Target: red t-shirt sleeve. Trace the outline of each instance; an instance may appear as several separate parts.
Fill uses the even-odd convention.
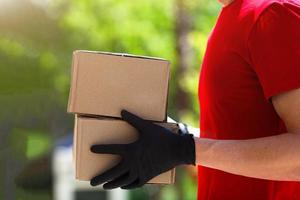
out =
[[[281,92],[287,91],[291,89],[300,88],[300,6],[288,4],[290,5],[275,3],[268,6],[261,14],[250,32],[248,40],[248,46],[250,54],[250,58],[253,67],[258,77],[263,89],[265,97],[267,100],[271,97]]]

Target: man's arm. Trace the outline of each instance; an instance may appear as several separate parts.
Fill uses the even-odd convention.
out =
[[[286,125],[288,132],[280,135],[254,139],[244,140],[216,140],[199,138],[195,137],[196,153],[196,164],[217,169],[234,174],[263,179],[287,181],[300,181],[300,88],[274,96],[272,102],[276,111]]]
[[[91,185],[95,186],[104,183],[103,187],[106,189],[112,189],[118,187],[125,189],[130,189],[142,186],[154,177],[179,165],[186,164],[198,164],[236,174],[252,177],[276,180],[287,180],[300,181],[300,160],[298,155],[300,154],[300,127],[299,123],[300,103],[300,89],[277,96],[273,98],[274,105],[278,113],[288,126],[289,133],[287,133],[275,136],[248,140],[216,140],[204,139],[196,137],[191,134],[175,134],[171,131],[167,129],[141,118],[136,115],[125,110],[121,112],[122,119],[126,121],[138,130],[139,134],[139,138],[134,142],[127,144],[99,144],[91,146],[91,152],[99,154],[116,154],[122,157],[121,161],[115,166],[102,173],[97,175],[91,179]]]

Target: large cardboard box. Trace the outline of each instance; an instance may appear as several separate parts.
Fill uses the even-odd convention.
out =
[[[90,147],[95,144],[118,144],[129,143],[134,141],[138,138],[138,133],[136,129],[123,120],[111,118],[93,118],[81,117],[76,115],[75,118],[74,139],[73,160],[75,165],[76,179],[81,180],[87,181],[117,164],[120,160],[120,157],[117,155],[105,154],[97,154],[90,152]],[[171,170],[161,174],[154,178],[147,183],[169,184],[174,183],[175,175],[175,168]],[[178,133],[178,127],[176,123],[171,123],[163,122],[157,124],[170,129],[175,133]]]
[[[158,58],[147,57],[124,54],[120,54],[86,51],[75,51],[73,55],[71,88],[69,97],[68,112],[74,113],[106,116],[115,117],[120,117],[121,109],[126,109],[138,114],[145,119],[157,121],[166,121],[167,100],[169,73],[169,61]]]

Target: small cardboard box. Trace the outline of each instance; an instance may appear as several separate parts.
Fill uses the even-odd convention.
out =
[[[87,181],[91,179],[95,176],[107,170],[115,165],[120,161],[120,157],[118,155],[106,154],[95,154],[90,151],[90,146],[97,144],[120,144],[133,142],[137,139],[138,133],[136,129],[125,121],[119,119],[109,118],[91,118],[79,116],[76,115],[75,118],[73,159],[75,166],[76,179]],[[175,168],[152,178],[148,183],[165,184],[170,184],[175,182]],[[158,122],[157,124],[170,129],[175,133],[178,133],[178,126],[176,123]]]
[[[167,99],[169,75],[169,61],[158,58],[147,57],[124,54],[107,53],[101,52],[84,51],[80,50],[73,53],[72,74],[71,86],[68,105],[68,112],[81,114],[85,114],[115,117],[120,117],[121,109],[126,109],[138,114],[145,119],[156,121],[166,121]]]

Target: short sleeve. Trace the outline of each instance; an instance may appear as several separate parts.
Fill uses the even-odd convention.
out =
[[[264,92],[265,97],[268,101],[273,96],[279,93],[293,89],[300,88],[300,5],[272,3],[260,15],[249,34],[248,41],[248,45],[251,63],[257,75]]]

